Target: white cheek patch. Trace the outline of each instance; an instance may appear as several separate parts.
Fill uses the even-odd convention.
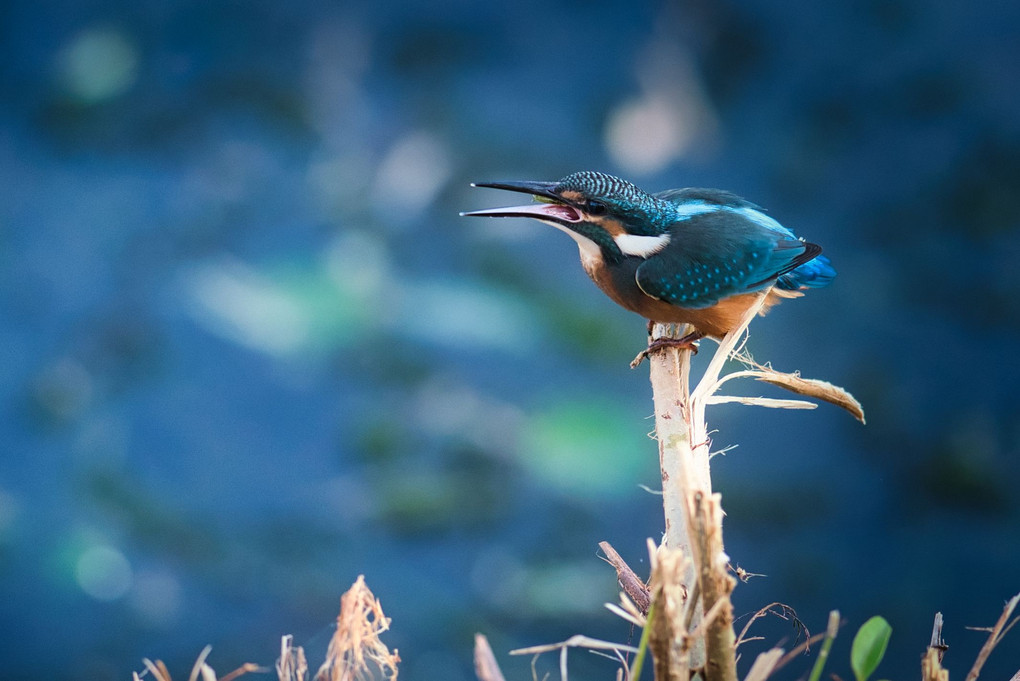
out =
[[[669,243],[671,238],[670,234],[666,233],[661,235],[649,236],[626,234],[614,235],[614,239],[617,245],[625,255],[647,258],[657,253],[666,247]]]

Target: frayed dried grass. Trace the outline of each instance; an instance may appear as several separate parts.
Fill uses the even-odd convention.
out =
[[[863,424],[865,417],[862,405],[846,390],[829,382],[818,379],[807,379],[800,377],[799,372],[789,373],[779,372],[768,368],[758,380],[782,387],[792,392],[825,401],[835,405],[847,411]]]
[[[253,663],[247,663],[222,677],[217,677],[216,672],[205,661],[213,647],[208,644],[201,652],[195,662],[189,676],[189,681],[198,681],[200,676],[202,681],[232,681],[246,673],[267,671]],[[154,662],[144,657],[143,663],[146,669],[140,675],[137,671],[132,674],[133,681],[140,681],[146,674],[151,674],[155,681],[173,681],[168,669],[163,661],[158,659]]]
[[[683,678],[689,666],[690,650],[695,641],[688,631],[699,603],[697,597],[692,598],[684,581],[691,563],[690,559],[679,549],[662,546],[656,547],[652,540],[648,540],[648,545],[651,568],[649,583],[650,598],[654,608],[654,616],[649,615],[650,625],[648,644],[653,657],[656,678],[668,679]],[[636,678],[640,670],[632,670]]]
[[[281,638],[281,654],[276,663],[276,669],[279,681],[304,681],[307,677],[308,666],[302,646],[293,647],[293,635],[286,635]]]
[[[380,634],[388,630],[391,620],[385,616],[380,603],[366,585],[363,576],[359,576],[355,583],[341,598],[341,610],[337,620],[337,627],[328,647],[326,660],[315,675],[316,681],[396,681],[400,659],[396,650],[390,651],[379,638]],[[293,636],[287,635],[281,638],[280,656],[275,666],[279,681],[306,681],[308,677],[308,666],[303,648],[293,646]],[[250,662],[220,678],[205,661],[212,647],[206,646],[196,660],[188,681],[231,681],[244,674],[257,671],[270,671]],[[149,676],[156,681],[173,681],[163,661],[143,659],[145,671],[133,673],[133,681],[142,681],[143,677]]]
[[[862,405],[848,391],[827,381],[803,378],[799,372],[780,372],[767,365],[758,364],[744,348],[732,351],[732,357],[749,368],[747,370],[732,372],[717,379],[704,390],[706,402],[712,404],[731,402],[775,408],[802,409],[812,409],[817,406],[813,403],[796,400],[783,400],[759,397],[717,396],[713,394],[726,382],[736,378],[751,378],[780,387],[797,394],[824,401],[844,409],[862,423],[866,423]]]
[[[326,660],[316,675],[317,681],[367,681],[377,679],[397,680],[400,659],[397,650],[392,651],[379,639],[379,635],[389,629],[391,620],[384,615],[380,602],[369,589],[362,574],[341,599],[341,610],[337,620],[337,628],[328,647]]]

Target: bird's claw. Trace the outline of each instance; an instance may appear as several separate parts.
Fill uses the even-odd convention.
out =
[[[642,351],[631,361],[630,366],[633,369],[638,367],[644,359],[648,358],[653,353],[666,348],[674,348],[691,350],[692,354],[697,354],[698,350],[697,341],[700,336],[692,337],[689,335],[679,339],[669,338],[658,338],[651,341],[646,349]]]

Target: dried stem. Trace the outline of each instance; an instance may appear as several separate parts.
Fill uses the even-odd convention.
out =
[[[922,681],[948,681],[948,671],[943,668],[941,664],[944,653],[948,648],[942,637],[942,632],[944,621],[942,612],[937,612],[934,617],[933,627],[930,642],[925,654],[922,659],[921,667],[922,673]]]
[[[948,671],[941,666],[940,653],[938,649],[933,647],[929,647],[922,659],[921,665],[922,673],[922,681],[948,681],[949,677]]]
[[[760,654],[756,659],[748,673],[745,681],[765,681],[772,673],[776,668],[779,661],[783,654],[783,650],[779,648],[775,648]]]
[[[693,668],[691,643],[702,639],[688,636],[688,630],[683,624],[685,611],[689,611],[691,604],[683,579],[690,571],[691,561],[682,551],[664,546],[651,554],[652,572],[649,582],[651,602],[645,630],[648,635],[648,648],[652,652],[655,676],[658,681],[687,681]],[[636,670],[632,676],[637,678]]]
[[[711,621],[705,620],[707,628],[705,635],[706,654],[705,681],[736,681],[735,634],[733,624],[733,608],[729,597],[737,581],[728,574],[726,567],[728,561],[722,548],[722,509],[720,503],[720,495],[716,494],[706,497],[700,491],[694,493],[694,507],[693,520],[696,532],[696,540],[694,558],[699,570],[699,584],[702,595],[702,606],[706,612],[717,612]]]
[[[929,645],[929,649],[934,651],[937,662],[941,662],[948,647],[942,637],[942,630],[944,621],[942,612],[937,612],[934,617],[932,633]]]
[[[740,325],[723,339],[694,391],[689,389],[690,350],[667,347],[649,357],[662,481],[665,522],[664,545],[691,558],[679,580],[687,593],[700,592],[701,602],[688,612],[690,630],[698,629],[704,613],[725,598],[720,613],[708,627],[705,636],[694,641],[689,650],[689,664],[692,669],[704,668],[707,680],[732,681],[736,679],[732,607],[727,601],[735,583],[726,571],[727,560],[723,548],[721,525],[722,513],[718,496],[712,493],[709,458],[711,451],[704,409],[720,384],[719,376],[726,361],[735,350],[749,323],[760,310],[764,300],[762,295],[745,314]],[[686,330],[657,324],[653,329],[653,337],[675,337]]]
[[[608,542],[604,541],[599,543],[600,548],[606,556],[606,561],[610,563],[616,570],[619,584],[631,600],[637,607],[642,614],[647,614],[650,604],[649,589],[645,582],[639,578],[613,547]]]
[[[284,635],[281,639],[280,655],[275,666],[279,681],[306,681],[308,668],[307,661],[302,646],[293,646],[293,635]]]
[[[475,634],[474,660],[475,670],[479,681],[506,681],[502,673],[486,637],[481,634]]]
[[[1017,594],[1008,601],[1000,617],[991,630],[989,637],[983,646],[973,666],[967,676],[965,681],[976,681],[985,662],[992,651],[1001,640],[1006,631],[1008,630],[1007,623],[1014,610],[1020,602],[1020,594]]]
[[[865,417],[859,403],[841,388],[822,381],[801,378],[798,374],[785,374],[757,364],[742,350],[748,325],[761,310],[767,294],[762,293],[744,314],[737,327],[723,338],[694,390],[690,389],[691,350],[668,346],[640,355],[649,357],[662,481],[665,527],[663,546],[690,558],[685,571],[676,578],[693,601],[684,611],[686,633],[695,640],[688,645],[690,670],[703,670],[706,681],[736,681],[732,603],[728,597],[736,583],[726,570],[728,559],[723,549],[720,497],[712,492],[709,462],[711,455],[705,412],[707,405],[730,402],[777,408],[814,408],[815,404],[801,400],[719,396],[715,394],[726,381],[736,378],[756,378],[802,395],[824,400],[842,407],[863,422]],[[660,324],[652,327],[652,339],[679,337],[691,329]],[[733,356],[749,368],[722,376],[723,365]],[[705,612],[713,612],[715,617],[701,625]],[[653,610],[656,606],[654,585],[652,589]],[[704,630],[704,637],[691,635]]]
[[[693,556],[693,543],[689,521],[689,490],[696,489],[711,493],[709,447],[697,447],[692,443],[689,419],[689,380],[691,352],[685,349],[667,347],[649,356],[650,371],[655,412],[655,430],[659,448],[665,522],[663,547],[679,551],[682,556]],[[683,573],[677,576],[685,593],[692,593],[697,581],[696,568],[692,561],[686,561]],[[691,668],[702,668],[705,663],[704,641],[696,641],[689,651],[688,663]],[[652,337],[677,337],[686,332],[686,327],[677,328],[669,325],[655,325]],[[690,626],[697,626],[701,618],[700,613],[694,612]]]

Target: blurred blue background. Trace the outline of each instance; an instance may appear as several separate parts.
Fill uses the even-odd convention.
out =
[[[881,677],[914,678],[936,609],[945,612],[949,669],[964,675],[986,636],[963,627],[990,625],[1020,585],[1020,361],[1020,219],[1020,3],[911,0],[590,2],[185,1],[4,3],[0,18],[0,658],[4,679],[127,679],[145,657],[164,659],[182,679],[205,643],[220,673],[247,661],[272,665],[281,635],[292,632],[318,665],[344,590],[363,572],[394,624],[384,640],[401,651],[406,679],[470,680],[472,633],[487,632],[509,678],[531,679],[530,660],[505,656],[508,649],[585,634],[626,642],[631,630],[600,606],[618,592],[612,571],[596,557],[596,542],[607,539],[642,573],[646,539],[661,532],[657,469],[647,371],[626,366],[645,341],[643,320],[614,306],[586,280],[571,239],[535,222],[460,220],[457,211],[503,205],[507,195],[468,187],[472,180],[553,179],[584,168],[618,173],[651,190],[712,185],[742,194],[827,251],[840,274],[832,287],[785,305],[751,327],[755,358],[846,386],[868,409],[867,427],[830,406],[799,413],[721,405],[709,412],[717,449],[737,443],[713,468],[727,511],[727,549],[737,564],[762,576],[736,589],[738,614],[781,600],[818,632],[833,607],[849,621],[829,668],[848,679],[849,633],[874,613],[886,615],[895,631]],[[985,678],[1006,678],[1020,667],[1015,631],[986,666]],[[613,664],[578,651],[570,659],[578,678],[610,678]],[[778,619],[754,631],[792,646],[794,628]],[[742,670],[766,643],[747,644]],[[809,667],[806,659],[782,672],[793,679]]]

